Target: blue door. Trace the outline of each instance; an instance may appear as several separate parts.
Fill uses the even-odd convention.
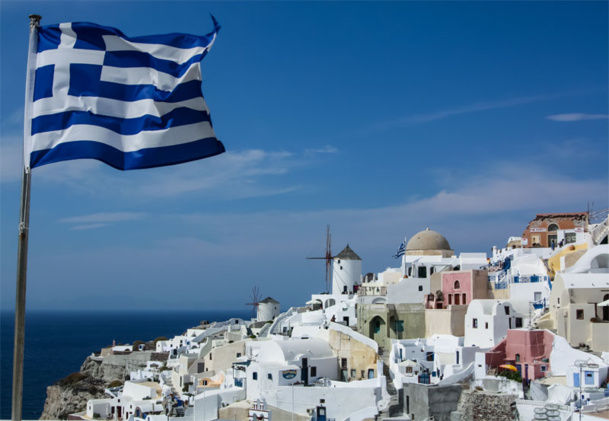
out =
[[[574,387],[579,387],[580,385],[580,378],[579,373],[573,373],[573,381]]]

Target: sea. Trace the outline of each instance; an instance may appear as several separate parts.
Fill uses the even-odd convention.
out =
[[[136,340],[148,341],[163,336],[169,338],[184,332],[189,328],[197,326],[201,320],[214,321],[222,321],[237,317],[249,320],[252,316],[249,309],[237,310],[165,311],[26,311],[22,420],[38,420],[42,413],[46,396],[46,388],[70,374],[78,371],[86,357],[112,344],[114,339],[117,343],[132,343]],[[0,400],[0,419],[7,420],[11,419],[14,328],[14,312],[3,310],[0,313],[0,375],[1,379]]]

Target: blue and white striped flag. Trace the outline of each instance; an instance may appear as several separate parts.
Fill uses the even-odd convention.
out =
[[[90,23],[69,23],[39,27],[36,47],[30,54],[28,90],[26,96],[25,167],[32,168],[59,161],[86,158],[99,160],[119,170],[137,169],[171,165],[213,156],[225,152],[223,144],[216,138],[201,88],[202,77],[200,63],[211,47],[220,27],[212,16],[215,30],[204,36],[181,34],[127,37],[119,30]]]
[[[406,241],[402,242],[393,258],[396,259],[404,255],[406,250],[406,247],[405,242]]]

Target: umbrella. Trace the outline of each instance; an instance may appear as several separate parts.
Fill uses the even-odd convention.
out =
[[[607,300],[606,300],[597,304],[597,306],[609,306],[609,299]]]
[[[518,369],[514,366],[510,364],[502,364],[504,365],[500,365],[499,368],[504,368],[513,371],[518,371]]]

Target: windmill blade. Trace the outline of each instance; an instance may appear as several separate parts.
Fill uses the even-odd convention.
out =
[[[324,257],[308,257],[307,260],[325,260],[326,264],[325,279],[326,288],[326,292],[329,292],[329,287],[331,275],[331,269],[333,256],[331,250],[331,240],[330,227],[331,226],[327,225],[326,240],[326,249]]]
[[[247,305],[251,305],[252,309],[251,313],[252,317],[257,316],[257,310],[259,306],[260,302],[260,297],[259,288],[255,285],[252,289],[251,301],[253,302],[247,303],[245,304]]]

